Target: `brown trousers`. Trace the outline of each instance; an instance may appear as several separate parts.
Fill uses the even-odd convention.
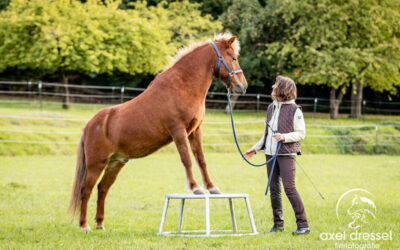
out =
[[[295,155],[290,155],[286,156],[278,156],[276,160],[275,167],[271,179],[270,188],[270,192],[271,204],[273,212],[274,225],[280,227],[284,226],[283,212],[282,207],[281,188],[280,179],[282,179],[284,190],[291,204],[295,214],[296,219],[296,223],[298,227],[309,227],[303,203],[301,198],[295,187],[295,176],[296,172]],[[267,171],[269,177],[273,162],[272,160],[271,162],[267,164]],[[273,156],[266,155],[266,159],[268,160]]]

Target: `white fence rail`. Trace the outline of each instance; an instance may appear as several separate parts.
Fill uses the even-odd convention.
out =
[[[386,147],[396,148],[396,152],[400,152],[400,134],[392,134],[385,132],[385,128],[393,127],[400,132],[400,123],[382,124],[347,124],[339,125],[310,123],[307,127],[318,128],[326,130],[336,130],[336,133],[308,134],[303,144],[304,148],[338,148],[345,149],[356,147],[372,148],[375,152],[379,152],[379,148]],[[65,96],[64,85],[56,83],[0,81],[0,105],[17,104],[35,106],[42,109],[43,104],[59,104]],[[70,105],[104,105],[120,103],[139,95],[145,89],[125,87],[69,85],[69,96],[71,100]],[[32,129],[8,128],[0,128],[0,143],[7,144],[43,144],[76,145],[80,130],[41,130],[36,127]],[[207,147],[230,147],[234,149],[234,141],[228,139],[232,134],[228,117],[226,121],[210,121],[206,120],[203,124],[205,133],[203,135],[206,141],[203,145]],[[255,120],[239,120],[235,122],[239,127],[237,135],[243,140],[240,144],[244,147],[252,146],[263,133],[264,119]],[[262,94],[248,94],[240,97],[236,104],[236,110],[265,112],[267,106],[270,102],[270,96]],[[40,120],[60,122],[74,122],[85,124],[90,118],[88,117],[75,117],[42,115],[40,116],[13,114],[0,114],[0,119],[13,120]],[[363,113],[400,114],[400,102],[382,102],[363,100]],[[329,99],[319,98],[299,97],[296,102],[303,106],[303,110],[315,112],[329,110]],[[206,101],[207,108],[225,109],[226,103],[226,93],[214,92],[209,92]],[[18,134],[34,134],[43,136],[35,139],[18,140]],[[350,134],[342,134],[337,132],[350,129],[357,132]],[[212,137],[222,137],[215,143],[208,143]],[[344,101],[344,105],[341,111],[349,109],[348,101]],[[245,126],[254,126],[259,128],[249,129]],[[57,135],[50,138],[61,138],[49,140],[49,135]]]
[[[370,147],[380,147],[385,146],[400,147],[400,134],[391,134],[380,132],[380,128],[384,128],[393,127],[399,130],[400,124],[349,124],[341,125],[319,124],[307,124],[308,127],[327,129],[334,129],[338,130],[347,129],[359,130],[368,129],[370,133],[352,134],[335,134],[331,135],[321,134],[307,134],[305,138],[317,138],[320,143],[303,143],[304,147],[346,148],[355,146]],[[232,137],[230,125],[230,121],[206,121],[202,124],[208,129],[209,133],[204,133],[203,137]],[[65,122],[68,121],[85,123],[91,118],[79,117],[61,117],[39,116],[17,115],[0,114],[0,119],[32,120],[36,121],[40,120],[57,121]],[[26,133],[31,134],[50,134],[63,136],[72,135],[81,135],[81,130],[49,130],[27,129],[4,128],[0,128],[0,135],[2,132],[16,134]],[[52,141],[0,139],[0,143],[33,144],[77,144],[77,141],[64,141],[52,140]],[[327,139],[339,140],[345,138],[351,138],[355,139],[360,138],[369,139],[367,143],[362,144],[358,143],[337,144],[327,143],[322,143]],[[237,133],[239,137],[245,138],[249,136],[256,136],[261,137],[263,134],[263,129],[255,131],[244,131],[239,129]],[[237,125],[258,124],[260,128],[263,128],[265,120],[258,120],[237,121]],[[234,146],[233,140],[229,143],[205,143],[204,146],[219,147]],[[209,130],[214,126],[227,125],[221,130],[219,126],[218,133],[211,133]],[[394,143],[386,140],[380,142],[378,138],[389,138],[394,139]],[[256,142],[248,143],[243,142],[239,145],[248,146],[252,145]]]
[[[61,102],[65,95],[65,86],[59,83],[35,82],[0,81],[0,96],[7,98],[13,98],[14,103],[30,100],[38,101],[40,108],[43,101]],[[69,96],[72,105],[87,104],[114,104],[126,101],[135,97],[145,90],[144,88],[136,88],[120,86],[102,86],[82,85],[68,84]],[[270,95],[249,93],[240,97],[235,103],[235,110],[263,112],[271,101]],[[400,114],[400,102],[386,102],[370,100],[362,100],[362,113],[379,114]],[[298,97],[296,101],[306,112],[329,112],[329,99],[316,97]],[[226,93],[218,92],[209,92],[206,101],[207,108],[224,109],[227,104],[226,97]],[[348,113],[352,102],[348,100],[343,100],[340,106],[340,112],[344,113]]]

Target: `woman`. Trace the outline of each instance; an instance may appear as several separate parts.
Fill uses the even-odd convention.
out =
[[[300,106],[296,105],[295,100],[297,96],[297,89],[293,80],[287,77],[278,76],[275,83],[272,87],[272,95],[273,103],[268,106],[267,113],[267,123],[264,136],[250,149],[245,153],[245,157],[249,159],[259,151],[263,149],[268,161],[275,153],[278,141],[282,141],[282,145],[278,153],[274,170],[271,177],[270,190],[271,204],[273,212],[274,225],[269,232],[273,233],[284,230],[284,224],[282,208],[280,177],[281,177],[286,195],[290,201],[296,217],[297,229],[292,235],[301,235],[310,233],[309,227],[303,203],[301,198],[295,187],[295,164],[296,154],[301,154],[301,145],[300,141],[305,138],[305,124],[303,115]],[[272,160],[267,166],[268,177],[269,177],[273,162]]]

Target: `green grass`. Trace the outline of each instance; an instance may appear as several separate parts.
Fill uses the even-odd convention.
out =
[[[38,154],[45,155],[50,154],[67,155],[76,154],[76,144],[79,140],[81,130],[89,119],[102,108],[107,106],[101,105],[73,105],[70,110],[63,110],[59,103],[45,102],[41,111],[37,102],[15,103],[0,102],[0,115],[28,116],[37,118],[41,117],[83,119],[70,121],[62,120],[40,120],[0,117],[0,140],[25,141],[55,141],[73,144],[61,144],[56,146],[52,144],[0,143],[0,155],[27,155]],[[400,154],[400,116],[381,116],[369,115],[360,120],[350,119],[346,115],[342,115],[335,121],[330,120],[327,114],[317,114],[317,118],[309,114],[305,114],[307,130],[307,135],[302,147],[303,153],[348,154],[370,154],[375,153]],[[232,153],[236,151],[229,121],[229,116],[219,111],[208,110],[203,128],[205,152],[223,152]],[[250,113],[234,112],[237,133],[252,133],[248,135],[239,135],[238,139],[243,151],[255,144],[263,134],[264,128],[265,112]],[[321,125],[352,125],[379,124],[378,137],[378,147],[375,147],[376,141],[376,134],[375,127],[353,128],[327,128],[315,127]],[[72,134],[26,133],[18,133],[13,130],[56,132],[72,132]],[[175,152],[173,143],[162,150],[164,152]],[[244,124],[239,122],[251,121],[256,120],[261,122]],[[206,124],[209,122],[226,122],[222,124]],[[325,137],[315,137],[321,135]]]
[[[285,195],[283,199],[286,229],[284,233],[273,235],[265,233],[272,225],[272,216],[269,198],[263,196],[267,180],[265,168],[251,168],[241,160],[234,145],[214,146],[208,144],[233,144],[230,124],[203,124],[204,138],[206,157],[212,178],[223,192],[238,193],[249,193],[254,216],[259,235],[243,237],[203,238],[172,238],[157,236],[165,194],[186,192],[184,170],[173,144],[148,157],[131,161],[125,167],[111,190],[106,203],[106,230],[87,233],[79,231],[76,220],[72,221],[66,214],[75,168],[75,154],[80,131],[87,121],[34,120],[0,117],[0,140],[35,141],[60,141],[74,144],[24,144],[0,142],[0,249],[69,249],[73,248],[90,249],[108,248],[197,249],[213,248],[232,249],[275,249],[279,248],[308,249],[335,248],[336,241],[324,241],[319,238],[321,233],[343,232],[347,227],[336,219],[335,208],[338,198],[346,191],[353,188],[365,188],[374,194],[377,208],[376,219],[361,232],[393,232],[393,241],[355,242],[379,244],[381,249],[400,249],[399,234],[400,215],[398,211],[400,196],[398,181],[400,177],[400,146],[400,116],[367,116],[359,120],[349,119],[343,114],[334,122],[325,114],[318,114],[313,119],[312,114],[306,114],[307,137],[303,142],[303,155],[297,159],[327,199],[321,200],[301,170],[297,167],[297,188],[303,198],[312,233],[304,237],[292,237],[291,233],[296,227],[293,211]],[[45,102],[41,111],[37,103],[10,103],[0,102],[0,115],[10,115],[61,118],[81,118],[88,120],[105,105],[73,105],[70,110],[62,110],[59,104]],[[262,123],[240,124],[241,121],[265,120],[265,113],[245,113],[235,112],[237,133],[256,133],[260,134],[238,136],[243,150],[253,145],[262,135],[264,128]],[[191,200],[185,206],[184,230],[204,229],[204,203]],[[231,229],[231,223],[228,204],[222,200],[212,200],[211,205],[211,229]],[[398,146],[375,146],[375,128],[322,128],[312,126],[318,124],[332,125],[377,124],[390,126],[379,126],[378,144],[394,144]],[[238,199],[234,202],[239,229],[250,230],[244,202]],[[179,202],[172,200],[164,230],[177,230]],[[229,116],[217,111],[207,111],[205,122],[229,122]],[[77,134],[17,133],[5,130],[72,132]],[[94,191],[89,207],[88,218],[94,218],[97,191]],[[253,161],[262,163],[264,159],[262,154],[258,154]],[[340,136],[335,138],[318,138],[311,135]],[[198,169],[194,166],[197,181],[201,179]],[[376,151],[382,153],[394,155],[375,155]],[[95,226],[94,220],[90,220],[90,226]]]
[[[177,153],[157,153],[145,158],[131,161],[125,167],[111,190],[106,203],[105,231],[82,232],[78,227],[76,220],[72,221],[66,214],[75,168],[75,156],[0,156],[0,249],[105,249],[144,249],[204,249],[208,248],[229,249],[311,249],[334,248],[337,241],[322,241],[319,234],[326,232],[343,232],[347,228],[337,220],[335,213],[335,204],[342,193],[353,188],[363,188],[373,193],[377,209],[375,221],[363,228],[361,232],[387,232],[392,231],[394,239],[390,241],[375,241],[383,249],[400,249],[399,233],[400,217],[399,211],[400,195],[398,181],[400,177],[400,156],[303,155],[297,159],[327,199],[321,200],[307,180],[301,170],[297,168],[297,188],[304,202],[312,233],[303,237],[294,237],[290,234],[296,227],[293,212],[285,195],[283,199],[285,220],[285,232],[273,235],[265,233],[272,225],[272,216],[269,198],[264,196],[267,176],[264,168],[252,168],[245,164],[237,153],[206,153],[209,170],[214,181],[224,192],[241,193],[249,193],[256,225],[260,234],[256,236],[212,238],[185,238],[156,236],[160,222],[164,199],[164,194],[186,192],[184,170]],[[183,229],[205,229],[204,216],[204,206],[202,202],[190,200],[186,203]],[[231,223],[227,201],[213,200],[211,204],[211,229],[231,229]],[[239,229],[250,230],[244,202],[240,200],[234,201]],[[176,230],[178,218],[179,202],[172,200],[164,230]],[[95,200],[98,194],[95,190],[89,205],[90,226],[94,227]],[[195,167],[195,176],[200,180],[199,170]],[[264,159],[260,154],[254,161],[260,162]],[[373,241],[353,241],[357,243],[368,243]]]

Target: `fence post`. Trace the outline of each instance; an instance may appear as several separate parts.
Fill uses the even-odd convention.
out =
[[[123,85],[121,88],[121,103],[125,102],[124,101],[124,95],[125,89]]]
[[[378,151],[378,125],[377,123],[375,127],[376,131],[376,136],[375,141],[376,143],[375,148],[375,152],[377,155]]]
[[[363,109],[362,111],[363,113],[364,116],[366,112],[366,100],[364,100],[362,101]]]
[[[315,98],[314,101],[314,106],[313,115],[313,119],[314,119],[316,114],[317,108],[318,98]]]
[[[257,114],[259,112],[260,106],[260,94],[257,94]]]
[[[112,94],[111,101],[113,104],[114,100],[115,88],[116,87],[112,87]]]
[[[31,81],[28,81],[28,90],[29,94],[28,95],[30,101],[31,98],[31,83],[32,85]]]
[[[40,80],[38,83],[39,98],[40,107],[40,111],[42,111],[42,83]]]

